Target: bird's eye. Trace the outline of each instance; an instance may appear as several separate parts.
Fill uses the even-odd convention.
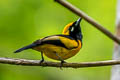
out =
[[[71,27],[71,32],[75,31],[74,30],[74,27]]]

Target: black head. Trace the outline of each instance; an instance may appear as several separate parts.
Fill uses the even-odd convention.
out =
[[[73,23],[69,28],[69,35],[77,40],[80,39],[78,40],[82,40],[82,35],[80,23],[82,19],[80,17],[77,21],[73,22]]]

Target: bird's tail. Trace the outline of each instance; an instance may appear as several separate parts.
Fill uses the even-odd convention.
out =
[[[15,53],[21,52],[21,51],[32,48],[33,47],[37,45],[33,43],[34,44],[31,44],[22,48],[19,49],[14,52]]]

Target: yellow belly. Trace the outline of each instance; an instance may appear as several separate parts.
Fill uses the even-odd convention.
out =
[[[38,51],[41,52],[41,51],[48,57],[52,59],[59,60],[58,56],[56,56],[56,53],[64,60],[69,58],[77,54],[81,47],[81,44],[80,42],[80,46],[79,46],[76,48],[68,50],[68,49],[61,47],[49,44],[44,44],[44,45],[33,48],[33,49]]]

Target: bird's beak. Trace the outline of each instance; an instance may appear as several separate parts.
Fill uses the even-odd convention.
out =
[[[78,26],[80,23],[82,19],[83,18],[80,18],[76,21],[75,26]]]

